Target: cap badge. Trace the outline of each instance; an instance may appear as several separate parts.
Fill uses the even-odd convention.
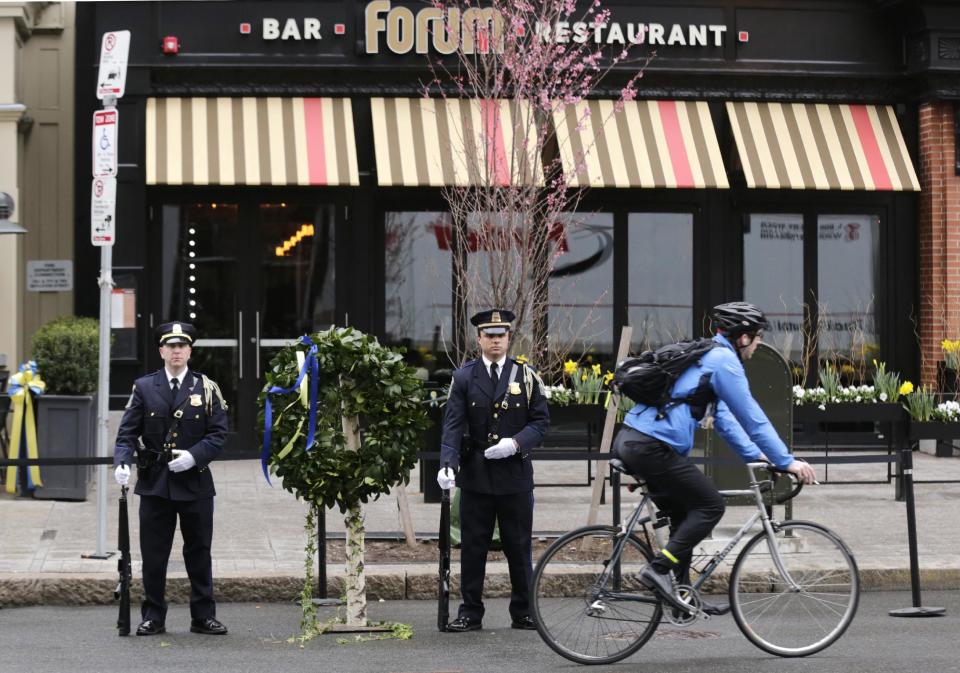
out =
[[[501,322],[500,312],[494,311],[491,318],[491,322]]]

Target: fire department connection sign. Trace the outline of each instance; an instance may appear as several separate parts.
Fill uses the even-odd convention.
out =
[[[113,109],[109,109],[94,112],[93,117],[93,177],[117,177],[117,145],[118,111]]]
[[[98,177],[93,179],[91,198],[91,241],[94,246],[113,246],[115,239],[115,215],[116,193],[116,177]]]
[[[130,40],[130,30],[106,32],[102,39],[99,68],[97,82],[97,98],[101,100],[108,96],[120,98],[124,95]]]

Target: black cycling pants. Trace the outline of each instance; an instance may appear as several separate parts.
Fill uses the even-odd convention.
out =
[[[659,554],[652,563],[661,572],[673,569],[681,583],[689,583],[688,570],[693,550],[697,544],[707,537],[722,517],[725,509],[724,501],[714,484],[686,457],[680,455],[668,444],[624,425],[617,436],[612,451],[626,466],[631,473],[643,478],[654,501],[660,511],[669,517],[671,534],[664,553]]]

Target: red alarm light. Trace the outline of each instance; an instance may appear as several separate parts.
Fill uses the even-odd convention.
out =
[[[162,41],[162,50],[164,54],[176,54],[179,52],[180,44],[178,38],[175,36],[165,36]]]

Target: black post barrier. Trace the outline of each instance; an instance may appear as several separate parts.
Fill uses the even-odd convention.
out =
[[[906,502],[906,508],[910,565],[911,584],[913,607],[891,610],[888,615],[896,617],[925,617],[940,616],[945,614],[945,607],[923,607],[921,603],[920,582],[918,558],[914,492],[913,486],[912,445],[908,442],[902,442],[900,452],[901,457],[900,471],[903,483],[903,492]]]
[[[610,480],[612,496],[612,502],[613,526],[619,526],[621,522],[621,491],[620,472],[612,467],[610,467]]]
[[[340,599],[332,599],[327,597],[326,540],[325,507],[321,506],[316,508],[317,533],[318,565],[317,581],[315,589],[315,595],[312,601],[314,605],[325,606],[336,606],[344,604]]]

